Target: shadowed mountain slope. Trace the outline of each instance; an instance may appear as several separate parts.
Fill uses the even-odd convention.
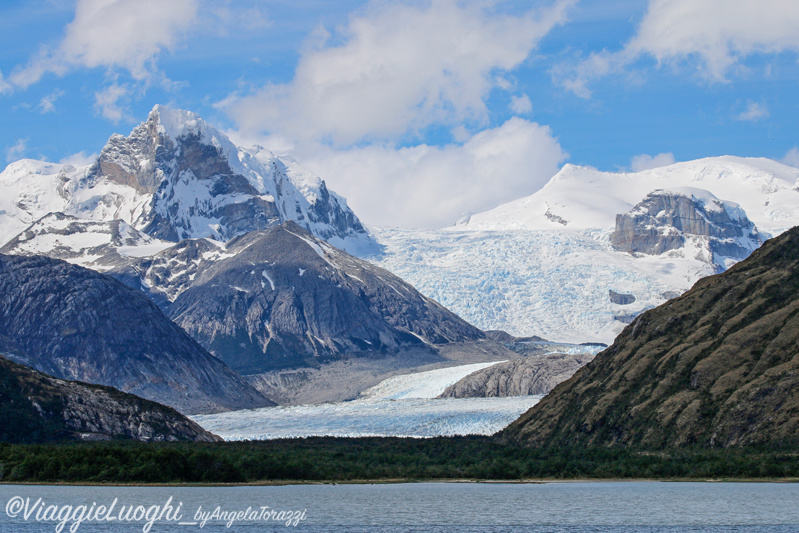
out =
[[[0,331],[9,357],[18,362],[63,379],[70,379],[111,386],[174,407],[182,412],[195,413],[266,406],[271,404],[234,372],[207,352],[169,319],[141,292],[130,289],[111,277],[58,260],[38,256],[28,257],[0,255]]]
[[[29,443],[59,440],[88,440],[133,439],[146,442],[161,441],[190,441],[213,442],[221,440],[171,408],[108,387],[58,379],[0,357],[0,441],[22,443]]]

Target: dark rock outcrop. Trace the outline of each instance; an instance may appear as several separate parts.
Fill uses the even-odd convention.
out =
[[[500,434],[502,440],[529,445],[584,445],[640,447],[705,446],[799,446],[799,227],[768,241],[747,259],[721,274],[702,279],[687,293],[639,316],[609,347]]]
[[[549,393],[555,386],[569,378],[580,368],[593,359],[591,354],[574,354],[550,353],[496,364],[468,375],[456,383],[448,387],[439,397],[444,398],[493,397],[541,395]]]
[[[28,257],[0,255],[0,328],[10,357],[16,361],[60,378],[106,385],[171,406],[187,414],[264,406],[271,404],[234,372],[207,352],[181,329],[173,323],[140,291],[130,289],[111,277],[58,260],[39,256]]]
[[[609,297],[611,302],[618,305],[628,305],[633,303],[637,300],[634,295],[630,294],[619,293],[609,289]]]
[[[743,259],[762,243],[762,239],[753,223],[749,221],[742,209],[735,204],[719,200],[706,191],[698,190],[691,191],[655,191],[649,194],[628,213],[616,215],[616,225],[611,237],[611,244],[619,251],[657,255],[684,247],[687,236],[704,237],[709,251],[723,271],[722,258]]]
[[[91,440],[132,439],[146,442],[167,441],[187,441],[214,442],[222,440],[205,430],[173,409],[108,387],[58,379],[0,357],[0,442],[31,443],[61,440]]]
[[[281,368],[316,367],[322,362],[357,355],[374,356],[404,347],[483,339],[483,333],[388,272],[339,250],[316,238],[295,223],[289,222],[266,231],[249,233],[230,242],[219,254],[219,258],[196,273],[189,287],[182,291],[167,308],[168,315],[214,354],[239,372],[253,374]],[[205,245],[185,242],[179,245],[188,248]],[[153,271],[141,267],[140,272]]]

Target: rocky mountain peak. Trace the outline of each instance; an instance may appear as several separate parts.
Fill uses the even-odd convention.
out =
[[[316,236],[349,251],[374,248],[375,241],[343,199],[328,189],[324,181],[302,169],[296,161],[279,157],[259,147],[248,149],[237,146],[224,134],[192,112],[155,106],[146,121],[137,126],[126,136],[115,134],[108,141],[93,164],[79,168],[31,161],[9,166],[0,176],[0,191],[8,192],[7,202],[0,201],[0,246],[49,213],[60,212],[78,219],[108,222],[117,219],[152,237],[173,242],[185,239],[209,237],[224,242],[247,232],[266,229],[291,219]]]

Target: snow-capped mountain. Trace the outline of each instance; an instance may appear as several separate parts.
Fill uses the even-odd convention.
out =
[[[632,173],[601,172],[590,167],[582,167],[568,164],[540,190],[532,195],[508,203],[491,210],[471,216],[462,226],[469,229],[492,230],[527,229],[585,229],[614,227],[616,215],[628,212],[650,193],[657,190],[671,190],[687,187],[708,191],[718,199],[737,203],[759,230],[773,236],[791,228],[799,218],[799,169],[764,158],[746,158],[723,156],[678,163],[663,167]]]
[[[223,241],[254,230],[265,229],[291,219],[316,236],[344,249],[362,250],[374,244],[371,236],[342,198],[329,191],[323,181],[305,171],[293,160],[278,157],[259,147],[246,149],[233,144],[229,138],[191,112],[155,106],[146,121],[135,128],[129,136],[113,135],[92,165],[80,167],[25,160],[10,164],[0,177],[0,244],[4,244],[46,215],[58,212],[82,220],[101,222],[122,221],[134,229],[155,238],[175,242],[188,238],[210,237]]]
[[[639,313],[686,291],[697,279],[723,270],[746,256],[765,239],[774,236],[799,223],[799,170],[770,160],[718,156],[635,173],[612,173],[568,164],[537,193],[473,216],[456,226],[435,231],[375,230],[386,252],[370,259],[410,282],[420,290],[482,329],[502,329],[519,336],[538,335],[554,340],[576,342],[596,341],[608,343]]]

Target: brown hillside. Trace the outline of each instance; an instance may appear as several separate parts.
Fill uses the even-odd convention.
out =
[[[767,242],[751,256],[724,273],[701,280],[687,293],[639,316],[617,338],[613,344],[498,435],[501,440],[528,445],[580,445],[664,447],[692,445],[729,447],[746,445],[791,446],[799,445],[799,228],[795,228]]]

